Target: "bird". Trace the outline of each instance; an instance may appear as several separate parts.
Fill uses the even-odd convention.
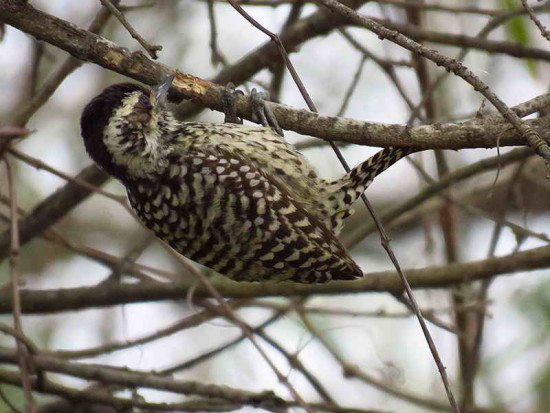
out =
[[[309,161],[281,136],[270,128],[232,123],[185,122],[178,120],[167,106],[167,95],[175,75],[171,75],[155,88],[149,88],[133,83],[118,83],[106,88],[86,105],[81,116],[81,133],[87,153],[97,165],[125,186],[130,204],[141,222],[180,254],[233,280],[250,282],[289,281],[308,284],[323,283],[333,280],[353,280],[363,276],[363,272],[338,238],[345,219],[353,213],[352,206],[376,176],[415,149],[387,147],[357,166],[340,178],[329,181],[321,179]]]

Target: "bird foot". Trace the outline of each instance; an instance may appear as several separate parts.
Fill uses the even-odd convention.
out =
[[[259,122],[265,127],[271,127],[275,132],[281,136],[284,136],[283,132],[273,112],[267,103],[269,99],[269,94],[266,92],[259,92],[254,88],[251,92],[250,97],[253,120]]]
[[[222,100],[224,115],[225,113],[224,123],[242,124],[243,120],[237,116],[237,112],[236,101],[238,94],[244,95],[242,91],[235,89],[235,85],[233,83],[229,82],[224,89],[222,93]]]
[[[251,90],[250,101],[252,116],[252,120],[266,127],[271,127],[275,132],[281,136],[284,136],[275,116],[266,102],[269,98],[269,94],[266,92],[259,92],[255,88]],[[222,95],[223,109],[225,116],[224,123],[230,123],[241,124],[243,123],[242,119],[237,116],[236,100],[238,95],[244,95],[243,92],[235,88],[234,84],[228,83],[225,88]]]

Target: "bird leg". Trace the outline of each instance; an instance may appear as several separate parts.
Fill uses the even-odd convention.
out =
[[[258,92],[255,88],[251,90],[250,98],[250,102],[253,121],[260,123],[265,127],[271,127],[275,132],[281,136],[284,136],[275,116],[266,102],[269,98],[269,94],[266,92]],[[222,95],[223,110],[225,115],[224,123],[230,123],[241,124],[243,123],[242,119],[237,116],[237,109],[236,105],[237,95],[243,95],[243,92],[235,88],[235,86],[231,82],[226,85]]]
[[[235,85],[233,83],[229,82],[224,89],[222,93],[222,102],[224,114],[225,114],[224,123],[242,124],[243,120],[237,116],[237,108],[236,103],[237,95],[239,94],[243,95],[243,92],[235,89]]]
[[[253,120],[259,122],[265,127],[271,127],[275,132],[281,136],[284,136],[283,132],[273,112],[267,103],[266,103],[269,99],[269,94],[266,92],[259,92],[254,88],[251,92],[250,97]]]

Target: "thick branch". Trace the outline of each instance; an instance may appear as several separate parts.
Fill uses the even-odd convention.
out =
[[[510,129],[507,123],[497,121],[493,118],[472,121],[460,124],[441,124],[427,125],[411,128],[401,125],[395,125],[318,115],[305,110],[299,110],[283,105],[271,104],[282,128],[329,140],[336,140],[364,145],[385,147],[390,146],[436,149],[488,148],[495,147],[499,137],[501,146],[524,145],[525,141],[518,132]],[[77,27],[70,23],[37,10],[27,3],[13,0],[0,0],[0,19],[25,32],[60,48],[80,59],[92,62],[147,84],[155,84],[168,73],[174,70],[150,60],[141,52],[131,52],[99,36]],[[187,97],[204,106],[218,110],[222,109],[222,87],[206,80],[186,74],[179,73],[174,82],[174,87],[177,97]],[[237,101],[238,115],[250,119],[251,115],[248,100],[242,97]],[[550,127],[550,118],[531,121],[530,126]],[[231,72],[215,80],[231,80]],[[545,94],[542,99],[547,107],[549,98]]]
[[[217,412],[231,412],[241,408],[245,405],[253,405],[268,411],[278,411],[298,406],[296,402],[277,398],[275,403],[271,400],[275,398],[270,392],[254,393],[262,397],[256,400],[245,402],[228,401],[223,399],[210,397],[203,398],[199,397],[194,397],[182,402],[170,403],[164,402],[158,403],[145,401],[142,397],[128,398],[113,396],[108,392],[98,390],[94,388],[81,390],[61,385],[50,380],[40,381],[35,379],[32,384],[35,390],[42,393],[56,395],[71,402],[71,404],[56,404],[51,407],[55,410],[43,410],[49,412],[54,411],[59,413],[64,412],[74,412],[76,407],[81,409],[84,407],[91,408],[97,407],[106,409],[92,411],[114,411],[109,407],[104,406],[111,406],[118,411],[132,411],[139,408],[145,411],[196,412],[204,412],[208,411]],[[378,410],[340,407],[325,403],[310,403],[310,406],[320,412],[349,413],[383,413]],[[8,383],[18,387],[20,381],[20,374],[10,371],[0,370],[0,383]],[[216,386],[222,389],[223,386]],[[82,402],[87,403],[82,406]]]
[[[191,395],[197,395],[226,400],[249,405],[259,405],[265,403],[275,407],[285,402],[270,391],[253,393],[248,391],[210,384],[204,384],[199,382],[178,380],[170,377],[165,377],[152,373],[140,372],[105,366],[65,361],[49,356],[35,355],[31,358],[33,366],[41,371],[55,372],[80,378],[133,387],[139,387],[150,388],[182,394]],[[14,353],[11,351],[0,349],[0,363],[14,363]]]
[[[189,293],[190,285],[181,283],[152,284],[122,284],[50,290],[21,290],[22,312],[28,314],[45,313],[75,310],[93,307],[102,307],[128,303],[167,300],[180,300]],[[444,288],[464,282],[491,278],[495,276],[517,272],[545,268],[550,265],[550,247],[541,247],[500,257],[465,263],[459,263],[443,266],[407,270],[407,276],[412,288]],[[269,283],[261,284],[235,283],[224,280],[213,284],[220,294],[229,298],[243,298],[273,296],[288,296],[320,294],[326,295],[371,292],[382,292],[401,293],[402,285],[396,273],[391,271],[366,274],[364,279],[356,281],[336,282],[320,285],[309,285],[289,283]],[[8,313],[12,311],[12,303],[10,293],[0,292],[0,313]],[[196,297],[209,297],[209,293],[199,286],[193,293]]]

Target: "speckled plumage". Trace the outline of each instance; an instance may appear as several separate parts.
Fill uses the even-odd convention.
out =
[[[351,206],[377,174],[411,151],[387,149],[380,152],[340,179],[329,182],[320,179],[306,159],[281,137],[268,128],[230,124],[186,123],[177,121],[169,111],[163,109],[154,93],[142,87],[131,84],[118,84],[107,88],[87,105],[81,119],[82,133],[87,151],[97,164],[125,185],[130,202],[142,222],[156,234],[183,255],[237,281],[289,280],[307,283],[321,283],[332,279],[351,280],[362,276],[362,272],[337,238],[345,218],[351,214]]]

